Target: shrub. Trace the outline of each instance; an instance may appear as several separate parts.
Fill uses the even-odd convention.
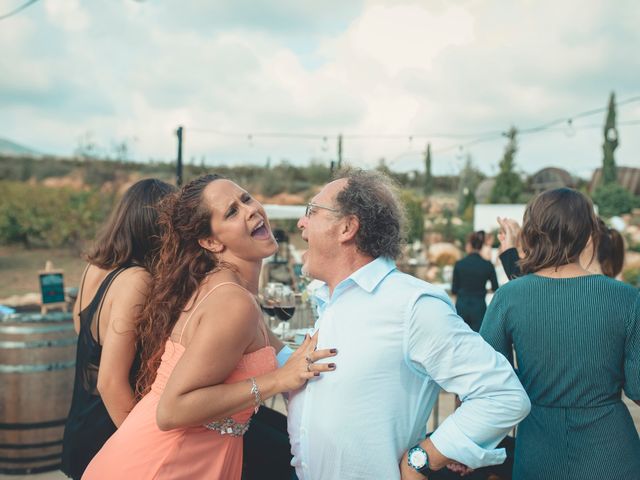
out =
[[[639,199],[623,187],[616,183],[610,183],[598,187],[595,191],[592,198],[594,202],[598,207],[598,212],[601,216],[608,217],[621,214],[628,213],[638,204]]]
[[[56,247],[63,246],[77,246],[84,240],[93,238],[98,227],[104,220],[113,206],[115,196],[103,194],[96,190],[78,191],[66,188],[53,188],[14,182],[0,182],[0,189],[4,192],[0,199],[0,243],[20,243],[27,247],[36,246]]]
[[[640,267],[632,267],[634,268],[629,268],[623,271],[622,274],[623,280],[639,289],[640,289]]]

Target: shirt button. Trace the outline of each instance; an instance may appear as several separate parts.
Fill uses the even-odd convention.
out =
[[[301,428],[301,432],[300,430],[301,436],[306,436],[307,432],[308,431],[304,428]]]
[[[306,470],[307,468],[308,470],[308,465],[306,463],[302,462],[301,467],[302,465],[302,468]]]

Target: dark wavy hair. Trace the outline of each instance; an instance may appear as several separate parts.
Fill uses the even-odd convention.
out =
[[[176,191],[175,187],[157,179],[143,179],[132,185],[125,193],[115,208],[109,219],[102,227],[93,246],[85,257],[89,263],[106,270],[133,264],[137,264],[151,271],[153,260],[159,249],[161,231],[158,221],[157,205],[164,197]]]
[[[591,200],[583,194],[570,188],[560,188],[543,192],[530,201],[525,211],[521,233],[521,244],[525,256],[520,262],[520,267],[523,274],[532,273],[548,267],[553,267],[557,268],[577,261],[591,237],[594,244],[594,252],[598,249],[599,226]]]
[[[476,231],[469,234],[467,239],[467,243],[471,245],[472,249],[476,250],[480,250],[483,246],[485,241],[486,235],[484,230],[479,230],[481,231]]]
[[[336,178],[347,178],[347,186],[336,195],[336,203],[341,215],[353,215],[358,218],[360,225],[355,238],[357,247],[361,252],[374,258],[381,257],[387,257],[395,259],[400,255],[403,240],[405,223],[405,215],[403,207],[397,196],[395,185],[389,177],[377,171],[367,171],[359,169],[349,169],[339,173]]]
[[[178,192],[167,197],[160,205],[158,222],[162,228],[161,247],[154,266],[155,273],[149,295],[136,325],[136,332],[141,353],[141,366],[136,383],[136,394],[138,399],[148,392],[155,378],[163,351],[163,347],[170,335],[180,315],[186,307],[188,301],[197,290],[208,272],[219,267],[219,262],[213,253],[201,247],[198,240],[211,236],[211,210],[203,199],[203,191],[210,183],[223,177],[216,174],[208,174],[191,181]]]
[[[602,273],[607,276],[614,278],[621,272],[623,267],[625,250],[623,237],[616,229],[607,227],[603,220],[599,218],[599,244],[597,250],[597,257]]]

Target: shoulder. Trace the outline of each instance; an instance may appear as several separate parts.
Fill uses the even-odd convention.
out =
[[[609,277],[604,275],[594,275],[593,282],[600,289],[602,289],[604,294],[617,302],[636,302],[640,301],[640,290],[639,290],[631,285]]]
[[[394,299],[399,301],[403,298],[410,303],[422,306],[426,304],[431,304],[441,306],[444,308],[452,308],[451,300],[444,289],[440,287],[408,274],[396,270],[385,279],[385,283],[394,290]]]
[[[522,299],[521,295],[524,295],[526,291],[530,290],[533,286],[534,280],[531,275],[524,275],[524,276],[513,279],[501,285],[495,292],[491,303],[508,301],[509,300],[517,303],[521,301]]]
[[[242,325],[247,325],[255,323],[258,318],[259,307],[252,293],[247,290],[235,279],[218,278],[206,284],[207,297],[202,301],[202,305],[199,308],[204,315],[209,316],[213,315],[218,316],[222,313],[224,318]]]
[[[150,287],[152,279],[151,274],[144,268],[139,266],[135,266],[126,269],[116,276],[116,277],[113,281],[113,287],[125,290],[134,290],[138,292],[147,292]]]

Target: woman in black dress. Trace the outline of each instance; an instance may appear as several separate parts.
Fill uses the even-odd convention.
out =
[[[93,248],[86,258],[89,264],[84,272],[73,314],[75,328],[78,336],[73,398],[63,437],[62,472],[75,479],[81,477],[87,465],[126,417],[135,404],[134,385],[139,365],[136,349],[135,320],[147,296],[153,259],[159,248],[160,231],[155,206],[164,196],[175,191],[175,187],[156,179],[146,179],[136,183],[128,189],[98,237]]]
[[[457,296],[456,305],[457,312],[474,331],[479,331],[486,309],[485,297],[487,292],[486,287],[487,280],[491,282],[491,289],[494,293],[498,288],[495,269],[492,263],[481,257],[480,251],[485,241],[485,231],[478,231],[470,234],[466,245],[467,257],[455,263],[453,274],[451,293]]]

